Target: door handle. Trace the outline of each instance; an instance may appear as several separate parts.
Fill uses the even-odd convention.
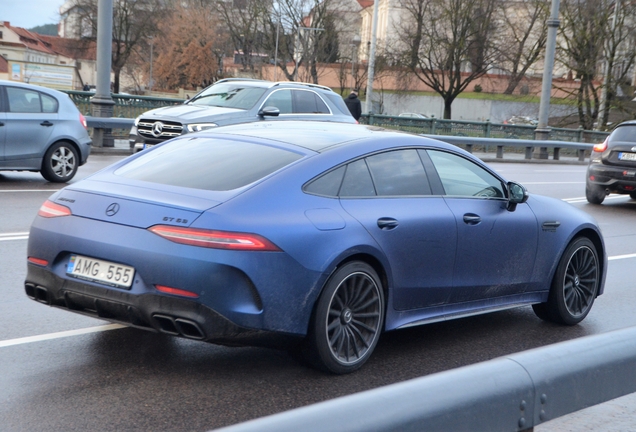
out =
[[[385,230],[391,230],[397,227],[398,226],[398,222],[395,218],[384,217],[377,220],[377,224],[380,229]]]
[[[0,122],[0,127],[5,125],[4,124],[3,122]]]
[[[40,125],[48,127],[53,126],[53,123],[52,123],[47,120],[48,121],[43,121]]]
[[[468,214],[464,214],[463,219],[466,224],[471,225],[476,225],[480,223],[481,221],[481,217],[475,214],[466,213]]]

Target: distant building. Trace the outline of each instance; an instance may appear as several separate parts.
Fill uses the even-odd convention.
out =
[[[10,80],[34,84],[64,90],[75,90],[82,89],[85,84],[93,84],[96,80],[95,42],[41,35],[19,27],[11,26],[10,22],[0,22],[0,78]]]

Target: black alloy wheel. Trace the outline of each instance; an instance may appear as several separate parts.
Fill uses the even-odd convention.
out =
[[[354,261],[344,265],[333,274],[327,283],[317,303],[306,344],[305,358],[316,367],[337,374],[349,373],[361,367],[371,355],[377,343],[383,327],[384,311],[384,295],[379,277],[372,267],[360,261]]]
[[[570,244],[561,258],[554,277],[547,302],[533,305],[534,311],[541,319],[567,325],[574,325],[582,321],[588,314],[598,293],[600,281],[600,271],[599,258],[595,246],[588,238],[579,237]]]

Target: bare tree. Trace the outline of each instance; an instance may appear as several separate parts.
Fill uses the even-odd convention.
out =
[[[508,84],[503,94],[512,94],[529,70],[542,56],[547,41],[547,27],[545,23],[549,15],[549,3],[543,0],[529,0],[517,1],[499,0],[496,15],[499,23],[498,34],[495,46],[497,58],[497,67],[505,71],[508,76]]]
[[[394,48],[400,55],[400,62],[409,68],[416,77],[431,88],[444,99],[444,118],[451,119],[451,106],[456,97],[464,91],[475,80],[486,74],[495,57],[492,42],[494,23],[493,16],[497,0],[405,0],[402,5],[406,12],[406,17],[398,31],[403,35],[401,48]]]
[[[626,83],[628,74],[633,68],[636,57],[636,42],[635,38],[636,30],[636,6],[632,1],[616,0],[613,5],[611,24],[604,46],[604,83],[605,97],[601,98],[600,115],[598,122],[600,130],[606,129],[609,119],[610,109],[617,97],[617,90],[621,85]]]
[[[174,3],[170,13],[160,25],[160,35],[154,40],[156,56],[154,77],[164,88],[185,87],[206,87],[222,77],[223,73],[221,61],[224,55],[228,55],[229,37],[224,27],[221,27],[216,8],[212,3],[199,0],[182,0]]]
[[[559,50],[559,58],[562,63],[571,70],[579,81],[579,86],[575,93],[578,111],[579,123],[584,129],[592,129],[598,116],[600,100],[599,67],[603,58],[604,45],[603,41],[608,37],[609,28],[608,23],[611,17],[613,0],[600,0],[593,2],[577,0],[564,0],[561,4],[562,25],[559,32],[562,44]]]
[[[262,48],[264,35],[262,26],[264,18],[268,16],[272,9],[272,0],[216,0],[215,2],[220,18],[228,30],[234,49],[240,56],[243,71],[249,71],[254,73],[255,67],[255,63],[254,58],[262,52]]]
[[[163,2],[150,0],[114,0],[113,7],[113,25],[112,68],[114,75],[113,91],[117,93],[120,89],[120,76],[121,72],[137,48],[144,45],[148,38],[157,32],[157,27],[163,16],[164,8]],[[97,33],[97,12],[98,0],[73,0],[77,6],[76,10],[79,15],[78,23],[88,23],[91,28],[90,36],[86,36],[86,31],[82,29],[78,31],[83,37],[94,40]]]

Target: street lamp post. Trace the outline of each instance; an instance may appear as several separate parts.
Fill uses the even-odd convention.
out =
[[[359,35],[355,34],[357,35],[354,35],[351,42],[352,50],[352,71],[351,69],[352,84],[351,88],[355,90],[356,84],[355,68],[356,58],[356,54],[359,47],[361,43],[361,39]]]
[[[150,41],[150,59],[149,82],[148,87],[149,89],[148,94],[151,95],[153,84],[153,49],[154,45],[152,36],[149,37]]]

